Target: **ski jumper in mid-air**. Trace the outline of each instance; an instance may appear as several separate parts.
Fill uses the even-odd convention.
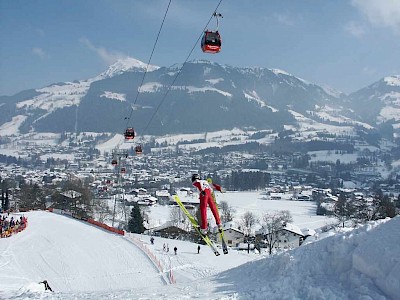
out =
[[[220,218],[216,204],[214,201],[212,194],[213,191],[212,186],[218,191],[222,192],[221,186],[213,183],[210,184],[207,180],[201,180],[199,174],[192,174],[192,183],[200,192],[200,206],[201,222],[200,229],[203,234],[207,234],[207,205],[209,206],[212,212],[218,227],[221,230],[222,227]]]

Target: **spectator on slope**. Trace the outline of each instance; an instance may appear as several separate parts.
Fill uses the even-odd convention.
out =
[[[222,228],[221,222],[217,207],[212,196],[213,188],[212,190],[211,184],[217,191],[223,192],[221,186],[214,183],[210,183],[205,180],[201,180],[199,174],[193,174],[191,180],[192,178],[192,184],[199,190],[200,194],[199,196],[200,200],[200,208],[201,220],[200,229],[201,233],[205,235],[208,231],[207,224],[207,205],[209,206],[212,212],[219,230],[221,232]]]
[[[49,291],[53,292],[53,291],[49,285],[47,281],[48,280],[44,280],[44,281],[38,283],[40,284],[44,284],[45,290],[49,290]]]

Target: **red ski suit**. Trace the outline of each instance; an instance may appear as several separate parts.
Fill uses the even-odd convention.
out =
[[[212,196],[212,192],[213,190],[210,184],[205,180],[194,180],[193,184],[200,192],[200,204],[201,222],[200,229],[207,229],[207,205],[209,205],[215,219],[217,225],[220,225],[221,222],[216,205]],[[221,186],[216,184],[212,183],[212,185],[216,190],[221,191]]]

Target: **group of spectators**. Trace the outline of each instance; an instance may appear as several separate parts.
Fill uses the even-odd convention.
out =
[[[15,216],[11,216],[8,214],[3,214],[5,215],[0,215],[0,238],[4,238],[8,237],[25,229],[27,224],[27,220],[25,216],[21,216],[18,218]]]

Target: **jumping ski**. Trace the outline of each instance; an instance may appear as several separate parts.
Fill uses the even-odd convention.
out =
[[[225,240],[224,233],[223,229],[222,228],[219,232],[222,246],[223,252],[224,254],[228,254],[228,248]]]
[[[205,235],[201,233],[199,224],[198,223],[194,217],[186,208],[181,201],[177,195],[174,195],[173,197],[175,201],[179,206],[183,212],[188,218],[195,229],[196,231],[203,240],[212,250],[216,256],[219,256],[220,254],[216,246],[213,242],[209,237],[208,235]]]
[[[223,252],[224,254],[228,254],[228,249],[225,238],[224,233],[223,227],[218,229],[219,233],[219,236],[221,241]],[[215,204],[216,204],[217,210],[218,212],[218,205],[216,199],[216,197],[214,192],[213,190],[211,194]],[[207,178],[207,183],[208,181],[211,185],[212,184],[212,180],[211,178]]]

